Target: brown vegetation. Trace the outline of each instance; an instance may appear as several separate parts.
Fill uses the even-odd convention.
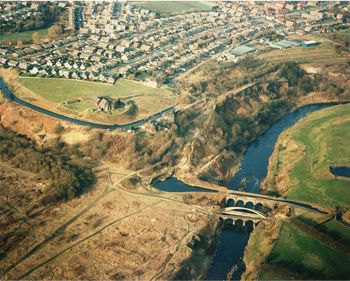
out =
[[[295,63],[285,63],[278,66],[278,70],[271,68],[268,77],[259,71],[251,70],[252,79],[247,81],[261,80],[254,84],[233,95],[223,95],[215,102],[210,99],[204,109],[198,105],[178,115],[175,121],[180,135],[191,135],[195,136],[184,157],[190,158],[186,166],[181,167],[181,174],[191,173],[203,180],[222,183],[231,176],[239,162],[240,157],[250,142],[265,131],[276,120],[300,104],[317,102],[316,96],[311,93],[316,92],[321,94],[323,102],[328,101],[350,100],[350,93],[348,89],[349,78],[344,76],[341,71],[349,72],[344,64],[338,65],[339,71],[336,76],[325,73],[309,75]],[[225,77],[225,69],[207,75],[208,82],[213,77]],[[217,93],[221,93],[225,87],[222,83],[217,89]],[[254,64],[259,70],[259,63],[255,61],[251,62],[247,65]],[[195,133],[193,128],[202,128]],[[213,91],[209,91],[207,95],[212,95]],[[226,89],[232,89],[227,84]]]
[[[70,199],[82,193],[84,189],[93,183],[94,179],[91,169],[86,166],[80,161],[79,164],[72,162],[71,158],[60,154],[59,147],[55,150],[47,148],[39,148],[36,143],[25,137],[17,134],[5,128],[0,125],[0,155],[1,161],[6,163],[10,166],[38,174],[41,177],[51,182],[46,189],[43,196],[42,201],[46,203],[63,199]]]
[[[273,247],[275,241],[278,237],[279,232],[281,223],[276,221],[271,221],[267,222],[260,222],[257,227],[256,226],[250,236],[248,244],[245,250],[244,261],[246,269],[242,276],[241,280],[257,280],[258,275],[261,268],[266,261],[267,258]]]

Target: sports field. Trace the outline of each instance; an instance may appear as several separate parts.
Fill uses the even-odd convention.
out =
[[[177,14],[179,14],[187,12],[191,10],[203,10],[205,11],[210,10],[213,5],[213,4],[209,2],[199,1],[177,1],[169,3],[169,1],[151,1],[147,2],[135,2],[135,4],[141,7],[148,9],[152,11],[158,12],[162,15]]]
[[[329,166],[350,166],[350,104],[344,104],[330,107],[313,113],[300,121],[281,135],[271,158],[271,162],[267,179],[267,186],[274,184],[277,192],[284,190],[284,195],[291,199],[295,199],[318,203],[333,208],[336,206],[350,207],[350,181],[343,178],[335,178],[329,171]]]

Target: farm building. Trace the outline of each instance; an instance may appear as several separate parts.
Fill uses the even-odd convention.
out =
[[[310,47],[319,45],[321,43],[314,41],[305,41],[300,44],[304,47]]]

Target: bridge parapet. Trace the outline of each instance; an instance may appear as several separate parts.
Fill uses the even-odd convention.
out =
[[[248,217],[237,216],[225,214],[219,213],[221,214],[218,214],[219,219],[226,223],[234,225],[238,223],[239,223],[243,226],[246,226],[250,221],[253,225],[253,226],[257,225],[260,222],[266,220],[268,220],[268,218],[264,218]]]
[[[251,206],[252,207],[256,209],[260,206],[264,206],[273,209],[279,206],[284,202],[281,202],[266,198],[255,197],[251,196],[247,196],[239,194],[227,194],[225,197],[225,206],[229,206],[230,202],[234,203],[231,205],[235,206],[240,205],[246,206],[250,204]]]

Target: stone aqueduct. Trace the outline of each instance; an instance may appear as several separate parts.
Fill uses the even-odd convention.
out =
[[[256,197],[240,194],[230,193],[232,194],[227,194],[223,200],[224,207],[218,215],[219,219],[229,224],[245,226],[250,225],[254,226],[261,221],[265,220],[269,220],[273,218],[265,216],[265,217],[257,214],[261,212],[256,211],[263,207],[263,206],[273,210],[286,202],[271,199],[266,196],[267,198],[260,196]]]
[[[285,202],[280,201],[269,199],[271,198],[256,197],[238,194],[234,194],[232,193],[227,195],[224,199],[225,207],[227,207],[231,205],[234,206],[244,206],[244,207],[257,209],[262,206],[269,207],[267,208],[274,209],[276,208]]]

